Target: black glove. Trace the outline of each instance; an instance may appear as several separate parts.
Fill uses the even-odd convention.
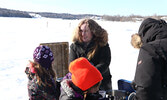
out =
[[[98,93],[91,93],[87,94],[87,95],[86,99],[89,100],[99,100],[100,97],[103,97]]]

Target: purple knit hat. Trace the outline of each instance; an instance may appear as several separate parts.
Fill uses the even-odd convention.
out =
[[[39,45],[41,46],[38,46],[35,50],[33,54],[33,57],[34,61],[38,62],[41,66],[48,70],[51,66],[52,65],[52,61],[54,60],[53,54],[50,48],[47,46]]]

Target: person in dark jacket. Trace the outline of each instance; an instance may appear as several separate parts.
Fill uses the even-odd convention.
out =
[[[28,65],[27,66],[25,71],[28,77],[28,90],[29,100],[58,100],[59,96],[59,88],[56,87],[56,82],[55,80],[56,76],[54,70],[52,68],[52,63],[54,59],[53,56],[53,54],[50,48],[47,46],[39,45],[35,50],[33,54],[33,60],[35,61],[29,61]]]
[[[167,100],[167,25],[165,21],[163,20],[158,20],[151,18],[147,18],[142,22],[138,32],[138,34],[136,34],[132,35],[132,39],[131,41],[132,45],[136,48],[140,48],[137,64],[136,71],[134,79],[132,83],[132,87],[135,89],[136,93],[132,93],[129,97],[129,100]]]
[[[103,77],[103,79],[102,83],[100,87],[100,90],[108,90],[112,89],[111,75],[109,65],[110,65],[111,57],[111,53],[110,48],[108,42],[108,35],[107,31],[102,28],[98,23],[91,19],[83,19],[79,24],[74,33],[73,39],[73,43],[70,46],[70,51],[69,60],[70,62],[76,59],[76,58],[83,57],[87,58],[91,64],[95,66],[101,73]]]
[[[100,96],[97,92],[99,89],[101,82],[103,78],[101,74],[98,70],[98,69],[93,66],[86,58],[82,57],[80,57],[71,62],[69,66],[69,72],[71,72],[71,79],[64,79],[61,83],[61,93],[59,99],[60,100],[98,100]]]

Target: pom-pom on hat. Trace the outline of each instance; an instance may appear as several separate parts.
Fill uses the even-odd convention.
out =
[[[35,50],[33,54],[33,57],[34,61],[38,62],[41,66],[48,70],[51,66],[52,65],[52,61],[54,60],[53,54],[50,48],[47,46],[39,45],[41,46],[38,46]]]
[[[103,78],[101,74],[97,68],[92,65],[91,64],[86,58],[82,57],[79,58],[71,62],[69,66],[69,70],[72,74],[72,81],[74,84],[75,85],[80,88],[80,89],[84,91],[88,89],[96,84],[102,80]]]

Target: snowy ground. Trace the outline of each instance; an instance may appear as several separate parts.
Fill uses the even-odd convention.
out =
[[[0,17],[0,74],[0,96],[1,100],[28,100],[27,87],[27,78],[24,72],[26,64],[27,64],[28,60],[32,60],[32,54],[36,46],[37,46],[41,43],[56,42],[62,42],[66,41],[71,43],[71,35],[74,29],[78,24],[81,20],[71,20],[53,19],[41,18],[37,19],[17,18],[6,18]],[[109,34],[109,42],[111,50],[112,58],[110,66],[111,74],[112,72],[113,89],[117,89],[117,79],[123,79],[132,80],[134,76],[137,58],[138,50],[134,49],[130,44],[131,35],[137,32],[138,29],[141,22],[121,22],[101,21],[96,21],[105,29],[106,29]]]

